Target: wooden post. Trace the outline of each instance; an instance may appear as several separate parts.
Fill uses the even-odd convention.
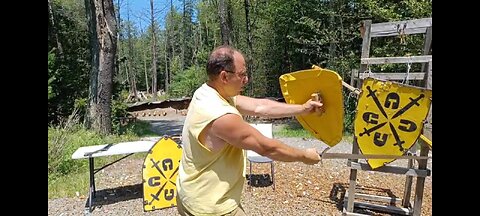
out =
[[[357,170],[351,168],[350,171],[349,185],[348,194],[348,200],[346,212],[353,212],[356,189]],[[352,150],[352,154],[357,154],[359,153],[359,149],[356,137],[354,137],[353,142]],[[358,162],[358,159],[354,159],[350,161],[357,162]]]
[[[418,176],[417,179],[415,192],[414,205],[413,212],[413,216],[420,216],[421,214],[421,210],[423,198],[424,186],[425,181],[425,177]],[[424,143],[422,143],[421,147],[420,156],[427,156],[429,151],[429,150],[428,146]],[[426,169],[427,167],[427,160],[419,160],[418,170],[419,169]]]
[[[356,69],[352,69],[351,74],[350,86],[354,87],[358,85],[355,84],[355,81],[359,79],[359,71]]]
[[[362,41],[362,49],[361,58],[368,58],[370,53],[371,37],[371,27],[372,21],[370,20],[365,20],[362,25],[363,34],[362,35],[363,40]],[[360,66],[359,73],[363,73],[367,70],[368,66],[367,64],[361,64]],[[354,87],[359,88],[360,88],[362,83],[363,82],[359,79],[357,83],[357,86]]]
[[[432,89],[432,58],[431,54],[432,42],[432,18],[425,18],[421,19],[372,24],[371,20],[364,20],[360,30],[362,38],[362,47],[360,67],[359,71],[352,70],[351,73],[350,85],[358,89],[361,88],[363,75],[369,69],[368,65],[375,64],[421,63],[423,69],[419,72],[412,72],[409,80],[422,80],[421,86]],[[350,168],[348,196],[344,202],[343,209],[343,215],[361,215],[363,214],[353,213],[355,205],[358,208],[366,208],[391,212],[399,214],[419,216],[421,213],[425,178],[430,175],[430,170],[427,169],[427,159],[419,161],[418,169],[414,169],[413,160],[409,160],[408,167],[404,167],[386,166],[372,171],[401,174],[406,175],[403,198],[401,201],[402,207],[386,206],[358,201],[355,203],[355,197],[373,201],[381,201],[390,200],[390,203],[395,202],[401,202],[398,200],[393,200],[389,197],[373,196],[360,193],[356,194],[356,190],[357,170],[370,170],[367,164],[358,163],[358,159],[354,160],[349,160],[347,164]],[[425,38],[422,56],[384,57],[369,58],[370,54],[371,38],[376,37],[397,36],[400,34],[420,34],[425,34]],[[427,117],[427,122],[424,126],[422,135],[431,140],[431,127],[432,115],[430,106],[430,111]],[[375,73],[376,77],[382,77],[386,80],[398,80],[399,76],[405,77],[398,73],[389,73],[387,74]],[[416,141],[420,146],[420,156],[428,156],[429,150],[428,145],[422,140]],[[410,198],[412,194],[413,177],[417,177],[415,192],[414,205],[413,210],[410,203]],[[352,154],[359,154],[359,148],[356,137],[354,137],[352,148]],[[400,33],[397,26],[405,26],[406,28]],[[346,83],[341,83],[350,90],[353,91]],[[415,170],[412,175],[412,170]]]
[[[410,199],[412,186],[413,178],[412,176],[406,176],[406,178],[404,190],[404,195],[402,201],[402,206],[406,208],[410,207]],[[411,169],[411,168],[415,167],[413,165],[413,159],[409,159],[408,162],[407,168]],[[408,154],[411,155],[411,153]]]
[[[428,27],[427,30],[425,38],[423,53],[423,55],[430,55],[430,51],[432,47],[432,27]],[[426,72],[427,71],[425,63],[422,63],[422,72]]]

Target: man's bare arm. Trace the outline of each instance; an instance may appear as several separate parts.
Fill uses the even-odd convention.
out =
[[[266,137],[253,127],[244,121],[240,116],[232,114],[227,114],[213,121],[210,133],[213,135],[239,148],[252,150],[261,155],[266,156],[274,160],[287,162],[298,161],[308,164],[315,164],[320,161],[320,157],[314,148],[303,150],[289,146],[277,140]]]
[[[236,98],[236,104],[237,108],[241,113],[245,115],[265,117],[272,118],[278,118],[291,116],[305,114],[313,112],[317,108],[322,108],[323,104],[319,102],[310,100],[303,104],[288,104],[275,101],[267,99],[259,99],[238,95]]]

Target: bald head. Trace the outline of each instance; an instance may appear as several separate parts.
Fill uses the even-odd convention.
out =
[[[219,75],[219,73],[223,70],[233,72],[231,71],[235,71],[234,57],[236,53],[240,54],[242,57],[243,55],[241,52],[236,49],[232,47],[227,45],[223,45],[218,47],[213,50],[209,57],[207,64],[207,73],[210,79],[212,80]]]

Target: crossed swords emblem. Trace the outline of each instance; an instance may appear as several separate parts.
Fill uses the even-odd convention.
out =
[[[370,117],[378,117],[378,114],[370,112],[365,112],[363,115],[364,122],[370,123],[377,124],[370,128],[363,128],[363,132],[359,133],[359,137],[365,135],[370,136],[372,132],[374,132],[388,124],[395,139],[395,143],[393,145],[399,147],[400,151],[405,151],[403,145],[405,142],[400,137],[394,125],[390,122],[388,120],[379,124],[377,120],[370,119]],[[389,120],[392,120],[400,116],[414,106],[420,106],[418,101],[426,96],[424,94],[420,94],[417,98],[413,98],[409,97],[410,102],[396,112]],[[378,108],[382,114],[385,118],[389,119],[389,118],[383,107],[380,102],[376,94],[377,90],[372,90],[370,86],[367,86],[368,93],[367,98],[371,97]],[[409,120],[405,119],[400,119],[400,123],[403,123],[397,128],[403,131],[410,132],[414,131],[417,127],[415,123]],[[374,143],[378,146],[383,146],[387,139],[388,134],[383,134],[381,138],[381,133],[374,133]],[[392,98],[399,99],[398,94],[394,93],[390,93],[387,97],[387,99]],[[390,106],[389,102],[385,103]]]
[[[152,167],[155,167],[156,169],[160,174],[162,176],[166,179],[168,179],[159,189],[156,194],[151,194],[152,198],[153,198],[149,204],[151,206],[154,201],[155,200],[160,201],[159,197],[161,192],[167,184],[168,183],[172,183],[170,184],[176,185],[175,182],[172,182],[171,179],[177,172],[179,168],[177,165],[177,167],[171,175],[167,178],[158,164],[161,161],[155,161],[152,159],[150,159],[152,163]],[[173,198],[174,194],[174,192],[172,193],[171,191],[168,195],[169,191],[165,191],[165,197]],[[170,169],[172,168],[173,164],[174,163],[170,160],[168,165]]]

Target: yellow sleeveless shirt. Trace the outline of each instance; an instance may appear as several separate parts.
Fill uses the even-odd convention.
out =
[[[221,215],[233,211],[240,203],[241,196],[245,179],[244,175],[246,161],[243,149],[227,144],[218,152],[213,152],[206,148],[199,140],[199,135],[206,126],[214,120],[228,113],[235,114],[241,116],[239,112],[235,107],[235,98],[229,98],[230,102],[221,97],[217,91],[204,83],[200,88],[196,90],[191,100],[182,133],[183,152],[179,168],[179,173],[176,186],[178,192],[177,196],[181,201],[186,209],[194,215]]]

